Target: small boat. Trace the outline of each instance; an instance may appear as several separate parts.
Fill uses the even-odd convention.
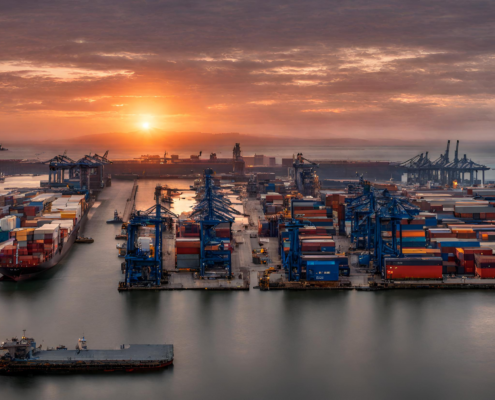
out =
[[[121,223],[123,222],[123,218],[119,216],[118,212],[119,211],[115,210],[113,219],[108,220],[105,222],[112,224],[117,223]]]
[[[8,151],[8,149],[4,147],[2,147],[4,146],[0,144],[0,151]]]
[[[82,237],[78,236],[75,241],[75,243],[93,243],[94,241],[94,239],[90,237]]]

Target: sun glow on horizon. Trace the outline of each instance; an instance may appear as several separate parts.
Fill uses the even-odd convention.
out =
[[[142,124],[142,128],[147,130],[148,129],[150,128],[150,123],[148,122],[143,122]]]

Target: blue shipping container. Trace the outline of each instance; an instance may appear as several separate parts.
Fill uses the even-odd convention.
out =
[[[0,242],[4,242],[8,240],[9,238],[9,231],[1,231],[0,229]]]
[[[306,264],[306,275],[308,281],[338,281],[339,277],[339,265],[338,261],[308,261]]]
[[[335,252],[335,247],[321,247],[321,251],[324,252]]]

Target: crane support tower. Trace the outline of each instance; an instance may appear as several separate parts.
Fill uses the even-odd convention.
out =
[[[179,217],[160,204],[162,186],[157,185],[154,193],[156,204],[145,211],[139,211],[134,214],[127,226],[127,252],[125,258],[125,277],[124,286],[128,287],[137,286],[145,286],[152,287],[161,285],[162,273],[162,237],[163,229],[169,219]],[[152,227],[154,238],[147,230]]]
[[[294,179],[297,189],[302,195],[307,196],[317,197],[319,192],[320,186],[318,175],[316,173],[316,169],[320,165],[307,159],[303,157],[302,153],[298,153],[293,161],[294,175]]]
[[[200,277],[205,278],[206,276],[231,278],[232,274],[230,245],[231,233],[231,228],[235,215],[241,215],[241,213],[233,208],[230,201],[217,192],[219,188],[214,185],[213,178],[214,171],[209,168],[204,171],[204,194],[202,199],[194,208],[190,218],[200,222]],[[224,225],[228,226],[228,237],[219,237],[217,231],[220,225]]]
[[[288,221],[285,226],[288,232],[289,236],[290,245],[288,253],[285,253],[283,247],[281,249],[281,254],[282,264],[285,270],[288,281],[298,281],[301,279],[302,263],[301,257],[302,253],[299,240],[299,229],[308,225],[308,223],[300,222],[296,220]]]
[[[241,152],[240,143],[236,143],[235,147],[233,149],[233,170],[234,174],[239,174],[244,175],[245,173],[245,162],[241,155]]]

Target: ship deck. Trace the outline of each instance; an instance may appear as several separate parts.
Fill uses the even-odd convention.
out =
[[[119,348],[112,350],[84,350],[80,351],[76,350],[43,350],[34,354],[38,361],[89,361],[156,361],[169,360],[173,359],[173,345],[147,344],[133,344],[131,345],[125,345],[124,349]]]

